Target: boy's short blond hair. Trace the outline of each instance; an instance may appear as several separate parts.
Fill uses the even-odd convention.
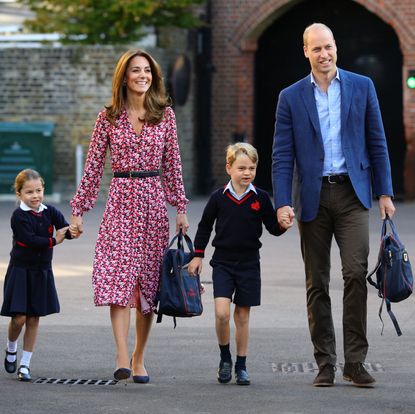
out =
[[[234,162],[238,156],[238,155],[243,154],[247,155],[248,157],[253,163],[258,164],[258,153],[255,147],[250,144],[241,142],[236,143],[228,146],[226,150],[226,163],[231,166]]]

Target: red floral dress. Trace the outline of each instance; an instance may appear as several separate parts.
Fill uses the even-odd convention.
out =
[[[162,121],[156,125],[144,124],[139,135],[134,131],[125,108],[113,126],[108,122],[104,110],[99,113],[91,139],[83,176],[75,197],[71,200],[72,214],[78,216],[94,207],[103,173],[107,147],[110,149],[112,171],[149,171],[162,170],[161,177],[135,178],[112,178],[95,249],[92,280],[95,306],[115,305],[136,307],[139,299],[143,313],[148,313],[154,310],[155,297],[159,282],[163,251],[167,247],[169,238],[169,226],[166,203],[176,206],[178,213],[185,213],[187,201],[183,185],[180,155],[177,138],[176,122],[173,110],[167,107]]]

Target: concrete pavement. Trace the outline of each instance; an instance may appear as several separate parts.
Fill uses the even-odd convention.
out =
[[[85,235],[78,240],[66,241],[55,249],[54,268],[62,313],[42,318],[39,335],[31,366],[33,379],[39,382],[19,383],[14,376],[0,369],[0,413],[114,413],[123,412],[146,413],[214,413],[233,412],[262,414],[271,413],[415,413],[414,377],[415,309],[415,295],[392,307],[404,333],[398,338],[389,319],[384,311],[385,331],[380,335],[380,322],[377,314],[380,302],[374,289],[369,286],[368,313],[368,333],[370,348],[367,363],[378,383],[374,389],[359,389],[343,381],[340,365],[337,372],[337,386],[330,388],[315,388],[311,386],[315,373],[306,317],[303,267],[300,255],[298,229],[292,229],[284,236],[276,238],[264,233],[261,264],[263,284],[262,305],[252,310],[250,347],[247,363],[253,385],[246,387],[218,384],[215,377],[219,360],[214,325],[212,290],[208,260],[205,260],[202,278],[206,285],[204,300],[204,314],[200,317],[179,320],[175,331],[170,318],[165,317],[162,323],[153,327],[145,363],[151,377],[151,384],[141,385],[129,381],[110,385],[114,368],[114,347],[107,307],[95,308],[92,303],[91,270],[94,245],[103,208],[99,203],[85,218]],[[415,266],[415,203],[399,203],[394,222]],[[333,254],[331,291],[338,346],[339,363],[343,363],[342,352],[341,315],[342,282],[337,251],[334,246]],[[10,202],[0,203],[0,286],[1,290],[11,244],[9,220],[14,204]],[[376,207],[371,210],[371,247],[370,264],[375,265],[381,224]],[[206,199],[192,200],[189,209],[190,233],[193,238]],[[0,349],[5,347],[8,318],[0,317]],[[93,380],[83,384],[62,384],[64,379]],[[56,205],[69,217],[68,204]],[[49,385],[41,378],[51,378]],[[133,344],[133,330],[131,330],[131,348]],[[172,225],[175,212],[171,211]]]

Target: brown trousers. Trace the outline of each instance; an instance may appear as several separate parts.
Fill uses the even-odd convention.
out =
[[[342,184],[335,184],[323,183],[321,194],[319,211],[317,217],[311,222],[299,222],[302,254],[305,265],[308,319],[311,338],[314,348],[314,356],[319,367],[323,366],[328,363],[336,365],[336,345],[329,292],[330,274],[330,253],[333,234],[339,248],[340,252],[344,285],[343,298],[343,341],[345,362],[364,362],[368,348],[366,333],[367,307],[367,290],[366,279],[369,249],[369,212],[362,205],[356,196],[351,183],[348,181]]]

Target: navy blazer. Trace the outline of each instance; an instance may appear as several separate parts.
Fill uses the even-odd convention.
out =
[[[276,209],[283,206],[294,206],[297,218],[302,221],[312,221],[318,213],[324,160],[324,149],[311,77],[310,75],[281,91],[277,106],[273,150],[272,176],[275,206]],[[372,181],[375,196],[386,195],[393,196],[391,172],[386,140],[377,97],[373,83],[370,78],[339,69],[341,92],[341,140],[348,174],[357,196],[365,208],[370,208],[372,199]]]

